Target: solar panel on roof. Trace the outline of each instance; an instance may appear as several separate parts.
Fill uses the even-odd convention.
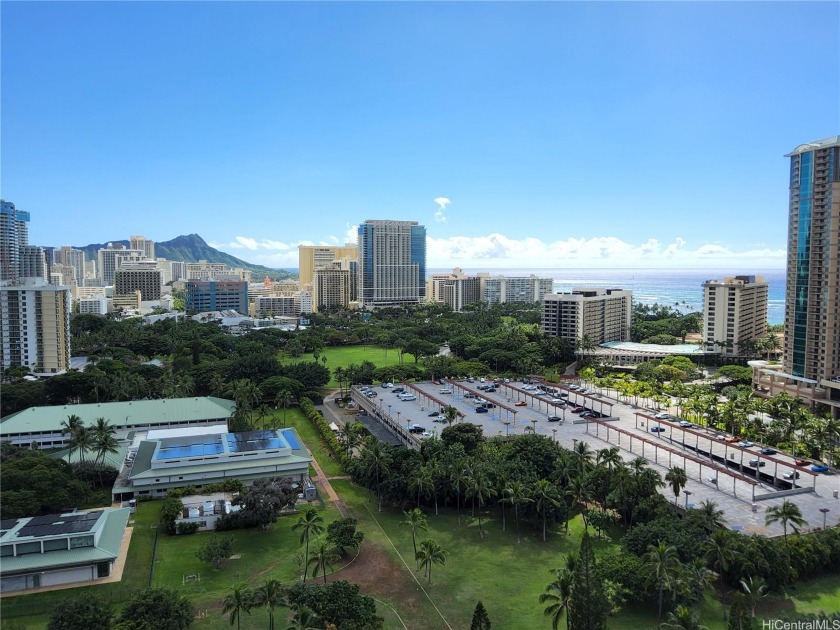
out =
[[[6,531],[11,529],[15,527],[19,521],[19,519],[7,519],[3,520],[0,520],[0,530]]]
[[[293,450],[298,450],[301,448],[297,440],[294,432],[290,430],[286,431],[283,431],[282,434]]]
[[[248,452],[261,450],[265,450],[271,448],[285,448],[287,445],[285,440],[274,431],[266,430],[229,434],[227,437],[228,445],[230,452]]]

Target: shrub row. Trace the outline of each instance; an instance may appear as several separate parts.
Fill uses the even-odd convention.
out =
[[[307,399],[301,399],[300,407],[304,415],[315,428],[319,435],[322,441],[340,464],[344,471],[348,471],[351,460],[346,453],[343,445],[339,442],[334,433],[320,413],[315,408],[313,404]]]
[[[239,479],[227,479],[221,482],[208,484],[199,488],[190,485],[182,488],[177,488],[169,490],[166,495],[167,498],[181,498],[185,496],[198,495],[206,495],[219,492],[235,492],[242,493],[246,487]]]

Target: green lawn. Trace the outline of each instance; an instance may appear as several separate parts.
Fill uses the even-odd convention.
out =
[[[265,419],[265,427],[279,428],[284,426],[284,411],[285,413],[285,426],[294,427],[304,442],[312,455],[318,462],[327,476],[333,476],[345,474],[336,460],[331,457],[328,451],[321,441],[314,427],[304,416],[298,407],[291,407],[286,410],[271,410],[271,415]],[[314,469],[310,468],[311,473],[314,477]]]
[[[360,365],[364,361],[370,361],[378,367],[383,367],[400,364],[399,353],[397,349],[369,345],[367,346],[348,346],[324,348],[320,353],[320,360],[327,356],[326,368],[327,366],[334,375],[334,370],[339,367],[345,368],[352,364]],[[311,353],[307,353],[295,360],[312,361],[313,357]],[[333,388],[338,388],[338,383],[333,376],[327,386]],[[412,362],[413,358],[409,355],[404,355],[403,362]],[[295,359],[284,357],[281,362],[294,361]]]

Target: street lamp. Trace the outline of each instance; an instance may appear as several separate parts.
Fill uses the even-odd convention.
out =
[[[506,426],[506,435],[509,437],[510,428],[511,422],[506,420],[503,424]]]
[[[531,420],[533,427],[534,434],[536,434],[536,427],[538,420],[535,419]]]
[[[685,509],[688,509],[688,504],[689,496],[693,493],[690,491],[686,490],[684,491],[685,497]]]
[[[400,420],[400,415],[401,413],[398,409],[397,413],[398,417],[398,425]]]
[[[557,429],[555,428],[556,429],[552,429],[553,434],[553,438],[556,443],[556,437]]]
[[[391,410],[392,406],[390,403],[388,406],[388,412],[389,420],[391,417]]]
[[[831,510],[827,508],[820,508],[819,511],[822,512],[823,516],[823,528],[825,531],[826,527],[826,523],[827,513]]]

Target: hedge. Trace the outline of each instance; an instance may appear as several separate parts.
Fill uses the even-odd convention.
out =
[[[329,426],[323,417],[309,400],[305,398],[300,401],[300,408],[307,419],[314,427],[318,433],[322,441],[339,463],[344,471],[349,470],[351,459],[347,454],[343,446],[336,437],[334,432]]]

